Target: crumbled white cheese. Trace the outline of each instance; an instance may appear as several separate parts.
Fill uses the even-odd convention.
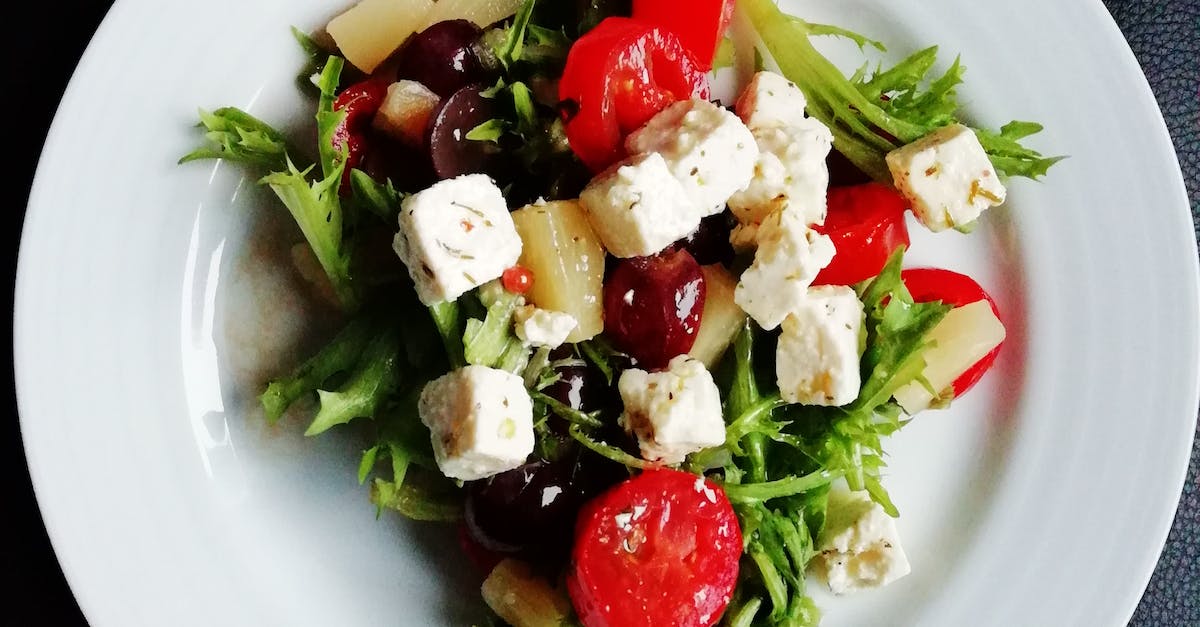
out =
[[[535,446],[532,419],[532,402],[521,378],[509,372],[470,364],[428,383],[422,391],[418,405],[420,419],[430,430],[435,458],[440,470],[448,477],[465,481],[481,479],[522,465]]]
[[[590,223],[607,250],[616,257],[624,258],[653,255],[694,231],[699,226],[700,216],[680,183],[672,174],[662,156],[656,152],[636,156],[612,167],[595,177],[581,193],[580,201],[588,215]]]
[[[860,361],[860,348],[864,314],[863,306],[853,289],[843,286],[809,287],[807,298],[783,322],[776,355],[776,374],[781,396],[788,403],[827,406],[841,406],[856,400],[861,386]]]
[[[720,393],[707,369],[700,362],[685,355],[680,355],[671,360],[666,371],[652,373],[637,369],[626,370],[619,379],[618,387],[624,406],[623,422],[625,429],[637,438],[642,456],[647,460],[671,464],[681,463],[688,454],[724,443],[725,425],[722,415]]]
[[[759,224],[773,212],[786,207],[798,209],[806,225],[824,223],[826,211],[826,193],[829,183],[829,174],[825,159],[832,148],[832,135],[828,128],[815,119],[807,118],[800,126],[756,128],[753,133],[760,151],[754,170],[754,176],[746,189],[729,198],[729,208],[742,224]]]
[[[804,217],[797,208],[788,207],[770,215],[758,230],[758,247],[753,264],[742,275],[734,294],[735,302],[764,329],[773,330],[790,314],[797,310],[808,296],[808,288],[819,272],[831,262],[835,252],[834,245],[828,236],[819,234],[806,225]]]
[[[704,100],[694,99],[675,103],[654,116],[645,126],[631,134],[626,141],[627,152],[632,155],[654,153],[661,154],[671,172],[681,183],[700,217],[722,212],[731,195],[746,188],[752,177],[759,151],[752,134],[737,116],[723,108]]]
[[[577,321],[571,314],[547,310],[528,305],[516,309],[514,313],[515,332],[519,339],[528,344],[541,347],[556,348],[564,343],[569,335],[578,325]]]
[[[754,129],[777,126],[786,127],[796,127],[803,126],[809,118],[804,115],[807,103],[805,96],[795,84],[779,74],[768,71],[759,71],[753,77],[736,101],[735,110],[737,114],[749,128]]]
[[[974,222],[985,209],[1002,204],[1006,197],[1006,191],[979,140],[971,129],[960,124],[954,124],[940,129],[917,141],[893,151],[887,155],[886,160],[897,188],[911,203],[916,217],[930,230],[936,232],[951,228],[962,228]]]
[[[885,586],[910,573],[911,567],[901,545],[894,519],[887,515],[880,506],[874,503],[866,492],[832,491],[830,495],[826,523],[818,541],[818,556],[811,562],[818,577],[824,579],[835,594],[840,594]]]
[[[404,199],[399,216],[400,229],[393,241],[393,248],[407,267],[421,302],[426,305],[452,300],[472,289],[501,276],[504,270],[516,264],[522,249],[522,244],[500,189],[485,174],[471,174],[443,181]]]

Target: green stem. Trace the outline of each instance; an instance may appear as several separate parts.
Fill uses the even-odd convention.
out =
[[[828,484],[840,476],[839,473],[822,470],[802,476],[792,476],[777,480],[764,482],[737,484],[724,484],[724,489],[729,500],[734,503],[754,503],[803,493]]]

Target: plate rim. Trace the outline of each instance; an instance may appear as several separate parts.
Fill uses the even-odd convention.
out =
[[[63,110],[78,94],[82,74],[91,71],[96,61],[95,50],[105,42],[119,35],[116,26],[136,3],[125,0],[116,0],[92,36],[74,71],[57,107],[38,161],[23,219],[18,253],[14,300],[13,332],[15,389],[20,429],[30,477],[40,516],[66,581],[86,617],[94,610],[78,574],[78,568],[71,565],[72,557],[61,553],[62,532],[45,506],[44,490],[48,489],[44,466],[46,452],[30,447],[26,436],[31,424],[27,409],[31,386],[24,378],[21,365],[29,360],[26,354],[30,349],[21,339],[23,329],[34,312],[28,310],[30,299],[27,295],[34,271],[30,266],[25,238],[31,217],[43,212],[48,185],[44,163],[47,155],[64,149],[61,133]],[[1175,208],[1171,210],[1179,222],[1192,222],[1179,215],[1182,209],[1190,219],[1190,203],[1178,151],[1168,129],[1162,109],[1136,56],[1112,15],[1100,0],[1086,0],[1105,25],[1105,44],[1118,48],[1121,55],[1136,68],[1138,89],[1155,103],[1154,114],[1155,142],[1168,146],[1174,168],[1171,174]],[[1193,413],[1190,422],[1190,438],[1180,438],[1175,455],[1180,460],[1171,486],[1176,496],[1172,505],[1156,512],[1154,553],[1145,558],[1141,584],[1129,605],[1126,621],[1133,615],[1155,570],[1180,505],[1180,496],[1187,478],[1188,464],[1195,442],[1195,433],[1200,414]],[[1189,236],[1192,255],[1189,272],[1194,304],[1189,311],[1191,318],[1200,320],[1200,252],[1195,237]],[[1200,340],[1190,347],[1190,373],[1200,373]],[[1191,377],[1193,383],[1188,393],[1192,406],[1200,410],[1200,377]]]

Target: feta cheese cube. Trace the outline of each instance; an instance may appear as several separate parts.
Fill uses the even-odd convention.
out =
[[[700,216],[678,180],[672,175],[663,156],[656,152],[636,156],[612,167],[595,177],[581,193],[580,200],[588,215],[593,228],[608,251],[616,257],[625,258],[652,255],[691,233],[699,226]]]
[[[835,491],[830,493],[826,524],[818,540],[818,554],[812,563],[816,574],[826,581],[832,592],[840,594],[885,586],[910,573],[911,568],[901,544],[895,522],[879,505],[874,503],[866,492]]]
[[[835,253],[834,245],[828,236],[820,234],[808,227],[801,212],[796,207],[787,207],[770,215],[758,230],[758,246],[753,264],[742,275],[735,292],[735,302],[764,329],[773,330],[790,314],[798,309],[808,297],[808,288],[820,270],[830,263]]]
[[[418,407],[421,420],[430,430],[435,459],[442,473],[448,477],[465,481],[481,479],[512,469],[524,463],[534,447],[532,404],[521,377],[508,372],[482,366],[468,365],[428,383],[421,392]]]
[[[528,344],[541,347],[556,348],[563,344],[572,331],[578,326],[577,320],[570,314],[542,309],[532,306],[524,306],[519,308],[514,312],[515,332],[519,339]]]
[[[804,125],[808,119],[804,114],[807,103],[805,96],[795,84],[777,73],[768,71],[759,71],[753,77],[736,101],[735,110],[737,114],[750,129],[756,129],[776,126],[789,127],[799,127]]]
[[[734,194],[729,200],[729,207],[741,223],[748,224],[759,224],[774,211],[787,207],[795,207],[801,213],[806,224],[824,223],[826,211],[826,191],[830,182],[826,159],[832,147],[832,134],[822,123],[814,119],[806,118],[796,125],[787,127],[771,127],[754,129],[753,134],[759,149],[759,155],[750,184],[744,191]]]
[[[619,378],[618,389],[624,404],[623,424],[626,430],[637,437],[642,457],[646,460],[678,465],[690,453],[723,444],[725,439],[725,429],[719,392],[710,374],[702,363],[686,355],[680,355],[671,360],[666,371],[650,373],[639,369],[628,369]]]
[[[424,140],[428,123],[441,101],[440,97],[419,82],[408,80],[400,80],[390,85],[383,103],[373,119],[373,126],[378,130],[400,141],[412,146],[420,146]]]
[[[516,264],[523,247],[500,189],[484,174],[473,174],[442,181],[425,190],[407,197],[402,203],[399,219],[400,229],[393,242],[393,248],[407,267],[421,302],[426,305],[455,299],[462,294],[500,276],[504,270]]]
[[[861,334],[864,318],[863,306],[853,289],[843,286],[822,286],[809,289],[807,297],[783,322],[776,355],[776,374],[781,396],[788,403],[827,406],[841,406],[856,400],[861,386],[860,363]]]
[[[702,217],[720,213],[731,195],[746,188],[752,178],[754,165],[758,156],[758,148],[751,133],[737,116],[723,108],[703,100],[694,99],[675,103],[654,116],[647,124],[629,136],[625,144],[628,154],[661,153],[673,175],[681,182],[686,193]]]
[[[975,221],[984,210],[1004,203],[1006,191],[986,153],[972,130],[959,123],[942,128],[919,140],[889,153],[886,160],[897,188],[911,203],[914,213],[921,223],[934,232],[966,226]]]

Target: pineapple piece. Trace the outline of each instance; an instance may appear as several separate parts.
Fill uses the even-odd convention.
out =
[[[429,121],[436,111],[441,101],[439,97],[419,82],[408,80],[400,80],[389,86],[386,97],[374,118],[373,125],[376,129],[402,142],[415,147],[423,146]]]
[[[689,355],[701,362],[710,370],[715,367],[744,324],[747,314],[734,302],[734,292],[737,281],[720,263],[701,267],[705,281],[706,297],[699,330]]]
[[[926,365],[922,373],[932,389],[939,392],[935,397],[920,381],[915,381],[900,388],[894,394],[894,398],[910,416],[922,410],[944,404],[953,395],[952,384],[961,375],[1005,340],[1006,330],[985,299],[950,310],[928,336],[936,344],[924,353]]]
[[[551,586],[549,582],[533,574],[530,567],[523,562],[509,558],[499,563],[484,581],[481,588],[482,596],[490,608],[502,619],[515,627],[559,627],[568,623],[572,611],[570,601],[562,591]]]
[[[426,16],[425,27],[444,20],[463,19],[469,20],[481,28],[485,28],[515,14],[522,0],[439,0],[432,11]]]
[[[358,4],[331,20],[326,28],[345,58],[356,67],[366,73],[371,73],[386,59],[413,33],[424,28],[435,5],[433,0],[362,0]]]
[[[533,284],[526,298],[540,308],[571,314],[579,324],[566,340],[573,343],[589,339],[603,331],[603,283],[605,251],[591,227],[584,210],[577,200],[568,200],[529,205],[511,214],[524,246],[518,263],[533,273]]]

